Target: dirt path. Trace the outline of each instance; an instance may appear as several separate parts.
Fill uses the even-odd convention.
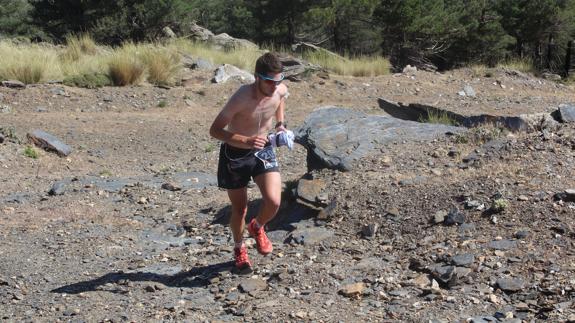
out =
[[[444,137],[429,143],[392,146],[362,163],[359,169],[346,173],[329,170],[316,171],[311,175],[328,183],[325,194],[338,205],[328,220],[317,220],[314,212],[296,203],[289,191],[307,171],[305,148],[279,152],[286,189],[280,216],[291,221],[278,224],[270,234],[274,242],[274,254],[262,258],[250,247],[250,256],[256,267],[252,276],[235,275],[231,270],[232,251],[227,222],[227,194],[195,176],[196,172],[215,175],[219,143],[208,136],[209,125],[238,84],[210,85],[208,75],[199,73],[193,85],[166,90],[147,86],[89,90],[50,85],[32,86],[22,90],[0,88],[0,122],[0,128],[14,132],[0,146],[0,320],[10,322],[35,321],[112,322],[135,321],[276,321],[357,322],[372,321],[451,322],[472,318],[477,322],[507,318],[509,322],[541,320],[575,321],[574,203],[553,196],[575,186],[574,126],[565,125],[551,133],[501,134],[486,147],[483,140],[493,134],[473,130],[464,138]],[[575,99],[574,89],[548,81],[501,71],[490,77],[475,76],[469,69],[446,74],[420,72],[373,78],[314,78],[298,83],[289,83],[288,122],[295,129],[314,108],[324,105],[346,106],[369,114],[384,114],[376,100],[381,97],[400,102],[430,104],[464,114],[497,113],[504,115],[549,111]],[[75,151],[63,159],[43,150],[37,160],[24,156],[26,132],[39,128],[55,135]],[[159,186],[168,182],[199,184],[171,192]],[[47,195],[55,182],[67,179],[63,195]],[[504,199],[505,211],[498,213],[488,212],[493,200]],[[259,194],[251,188],[250,215],[257,209]],[[467,83],[477,92],[475,98],[458,94]],[[130,183],[118,189],[113,186],[123,181]],[[463,161],[474,152],[476,156],[471,162]]]

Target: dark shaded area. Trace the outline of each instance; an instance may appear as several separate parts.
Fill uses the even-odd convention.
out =
[[[98,287],[111,283],[117,283],[124,280],[136,282],[136,281],[145,282],[157,282],[169,287],[185,287],[190,288],[205,287],[210,284],[209,279],[221,272],[230,271],[233,267],[233,261],[220,263],[194,268],[188,271],[179,273],[174,275],[165,275],[153,273],[140,272],[134,273],[125,273],[123,272],[109,273],[93,280],[83,281],[57,288],[51,291],[54,293],[78,294],[83,292],[96,291]]]
[[[292,224],[302,221],[307,220],[316,216],[318,212],[298,203],[292,196],[287,200],[282,198],[282,206],[274,218],[266,224],[266,230],[269,231],[281,230],[288,231],[293,231],[296,227]],[[214,216],[214,220],[210,223],[217,224],[228,225],[231,217],[231,206],[229,205],[219,210]],[[256,217],[262,200],[258,199],[253,201],[248,202],[248,209],[245,222],[249,222]],[[292,193],[284,193],[284,195]]]

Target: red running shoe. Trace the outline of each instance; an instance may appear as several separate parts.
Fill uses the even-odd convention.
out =
[[[242,247],[238,248],[234,248],[234,252],[235,264],[236,269],[241,272],[251,271],[251,264],[249,260],[247,250],[246,248],[243,244]]]
[[[266,255],[272,252],[273,248],[272,244],[268,238],[264,230],[264,227],[262,226],[257,230],[256,227],[255,219],[251,219],[253,220],[248,224],[247,228],[250,235],[252,237],[256,240],[256,246],[259,253],[263,255]]]

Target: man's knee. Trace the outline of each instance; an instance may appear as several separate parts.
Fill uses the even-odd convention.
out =
[[[271,196],[264,199],[264,203],[265,203],[269,206],[267,207],[272,207],[276,209],[279,209],[281,201],[281,195],[276,195],[278,196]]]

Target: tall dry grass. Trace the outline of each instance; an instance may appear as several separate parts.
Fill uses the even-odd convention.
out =
[[[66,46],[64,50],[61,55],[62,60],[67,61],[75,61],[79,60],[82,56],[87,55],[95,56],[98,52],[98,47],[96,43],[93,39],[89,34],[74,34],[66,36]]]
[[[323,67],[336,74],[360,77],[365,76],[374,76],[390,74],[391,68],[391,64],[386,58],[378,56],[360,56],[351,58],[334,55],[326,51],[317,51],[304,53],[303,57],[312,63]]]
[[[172,45],[176,47],[180,52],[189,54],[195,57],[200,57],[209,61],[216,65],[225,64],[230,64],[242,69],[249,71],[253,71],[255,67],[255,62],[259,56],[260,56],[265,52],[264,50],[246,49],[237,49],[230,51],[224,51],[215,49],[203,43],[190,41],[190,40],[181,38],[173,41]]]
[[[525,73],[537,74],[537,70],[532,60],[528,58],[510,58],[501,63],[497,64],[497,68],[505,68]]]
[[[143,79],[145,71],[145,66],[139,57],[136,45],[132,44],[128,44],[116,50],[112,53],[108,63],[108,74],[114,85],[120,86],[133,85],[139,84]]]
[[[215,49],[206,44],[194,42],[186,39],[177,39],[166,44],[151,43],[143,44],[128,43],[116,48],[112,48],[98,45],[88,34],[67,36],[66,46],[60,46],[29,44],[16,44],[9,41],[0,41],[0,80],[12,79],[19,80],[27,84],[43,82],[49,80],[82,80],[82,82],[70,82],[66,84],[84,84],[96,76],[106,75],[116,86],[137,85],[144,81],[157,85],[169,85],[177,83],[178,74],[182,70],[181,55],[186,54],[205,59],[216,65],[231,64],[248,71],[254,71],[256,59],[268,50],[247,49],[223,50]],[[356,76],[374,76],[388,74],[390,70],[389,61],[381,57],[368,57],[346,58],[320,51],[316,53],[309,53],[303,56],[314,64],[321,65],[336,74]],[[288,51],[284,47],[280,51]],[[268,48],[274,50],[273,45]]]
[[[0,44],[0,80],[17,80],[27,84],[31,84],[60,78],[62,74],[55,49],[50,46],[45,46],[34,44],[15,44],[9,41],[2,41]]]
[[[170,85],[176,83],[176,78],[182,68],[181,61],[181,57],[176,48],[172,46],[165,47],[155,46],[148,46],[142,50],[141,58],[146,68],[147,74],[147,81],[156,85]]]

